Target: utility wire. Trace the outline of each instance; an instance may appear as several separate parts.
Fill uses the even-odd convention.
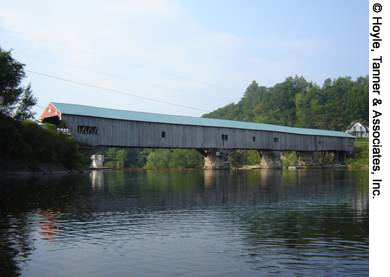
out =
[[[23,51],[17,50],[16,51],[17,53],[21,53],[25,55],[23,59],[29,58],[33,60],[37,60],[41,61],[58,65],[66,66],[71,68],[75,68],[79,70],[82,70],[87,72],[96,74],[108,77],[111,79],[134,83],[134,81],[132,80],[125,79],[121,77],[106,73],[107,72],[98,71],[89,67],[71,63],[65,62],[60,62],[53,60],[45,58],[39,57],[34,57],[29,53]],[[167,90],[174,90],[180,92],[182,92],[178,89],[173,87],[168,87],[163,85],[157,84],[159,83],[148,82],[148,85],[160,88]]]
[[[35,37],[29,34],[9,29],[0,26],[0,30],[11,33],[13,33],[25,39],[27,37],[35,39]],[[132,66],[142,70],[149,71],[153,71],[158,73],[161,74],[161,73],[166,74],[166,72],[161,70],[157,70],[157,69],[145,66],[133,64]],[[59,44],[58,41],[53,40],[41,37],[36,37],[39,39],[39,43],[43,46],[48,47],[47,45],[43,44],[41,44],[41,41],[44,41],[52,43]],[[217,88],[222,86],[218,85],[220,84],[211,83],[207,81],[200,81],[200,84],[202,84],[205,86]],[[78,49],[78,51],[80,51],[92,57],[96,57],[95,53],[96,54],[99,55],[99,53],[95,52],[91,52],[90,48],[89,50],[83,49]],[[186,77],[181,75],[175,74],[169,74],[177,79],[181,79],[182,80]],[[104,73],[100,73],[100,74],[109,75],[109,74]],[[77,65],[76,67],[83,67],[78,65]],[[17,51],[21,52],[20,50]],[[90,69],[87,70],[91,71]],[[34,41],[37,42],[37,40]],[[74,66],[76,65],[71,65]]]
[[[24,70],[26,71],[35,74],[59,80],[89,87],[101,90],[109,91],[115,93],[135,97],[146,100],[180,107],[199,111],[206,112],[210,112],[210,111],[203,109],[189,106],[171,102],[149,98],[126,92],[103,87],[101,87],[83,82],[73,80],[57,76],[39,72],[28,70]],[[73,67],[86,70],[99,74],[109,76],[107,77],[119,79],[125,81],[130,81],[125,79],[124,79],[102,72],[95,71],[87,67],[73,64],[66,63],[62,63],[62,64]],[[35,38],[31,36],[31,35],[13,30],[7,29],[1,26],[0,25],[0,30],[11,33],[14,33],[22,37],[30,37]],[[151,85],[165,89],[173,90],[177,90],[176,88],[172,88],[166,87],[162,85],[155,83]],[[212,86],[216,87],[217,85],[203,81],[203,85]],[[137,65],[134,66],[148,70],[151,70],[151,68],[148,68]],[[47,61],[53,63],[60,63],[52,60],[45,59]],[[56,41],[44,39],[48,42],[54,42]],[[17,52],[23,53],[23,51],[17,50]],[[184,77],[175,75],[181,79]],[[155,69],[152,70],[156,71]]]
[[[132,97],[136,97],[144,100],[171,105],[189,109],[205,112],[209,112],[209,111],[199,108],[189,106],[175,103],[146,97],[119,90],[98,86],[84,82],[82,82],[53,75],[35,71],[25,69],[25,71],[34,74],[42,76],[53,79],[59,80],[70,83],[77,84],[83,86],[100,90],[105,91],[107,91],[118,94]]]

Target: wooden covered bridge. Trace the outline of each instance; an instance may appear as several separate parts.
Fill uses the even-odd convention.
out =
[[[302,163],[311,164],[319,163],[324,153],[332,153],[336,160],[343,161],[346,153],[353,151],[354,137],[344,132],[314,129],[299,128],[257,123],[161,114],[119,110],[88,106],[53,102],[48,105],[41,116],[41,121],[64,125],[66,129],[80,145],[96,147],[123,147],[146,148],[178,148],[197,149],[205,158],[205,168],[215,169],[229,167],[227,156],[229,152],[236,149],[256,149],[262,154],[262,167],[273,168],[281,167],[280,151],[297,151],[299,159]]]

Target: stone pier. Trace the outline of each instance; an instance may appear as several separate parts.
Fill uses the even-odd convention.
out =
[[[282,168],[282,163],[281,158],[280,151],[259,150],[259,153],[261,156],[260,168],[267,168],[272,169],[270,168],[278,169]]]
[[[99,169],[104,168],[104,155],[100,154],[95,154],[91,156],[91,164],[90,168],[93,169]]]
[[[335,157],[334,159],[336,164],[345,165],[346,153],[345,151],[334,151],[334,157]]]
[[[298,159],[297,164],[297,165],[301,167],[321,167],[322,165],[322,156],[321,152],[315,151],[296,151]]]
[[[220,149],[207,149],[200,151],[204,157],[204,169],[211,170],[225,169],[229,169],[230,167],[228,156],[231,151],[230,150]]]
[[[297,153],[298,159],[297,166],[300,167],[314,168],[319,167],[324,167],[341,166],[345,165],[346,153],[345,151],[327,151],[323,152],[309,151],[298,151]]]

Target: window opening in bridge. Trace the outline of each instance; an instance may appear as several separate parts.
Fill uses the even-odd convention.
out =
[[[164,138],[165,138],[166,134],[165,131],[162,131],[161,133],[161,137]]]
[[[278,142],[278,138],[276,137],[274,137],[274,142],[277,143]]]
[[[68,128],[57,128],[57,132],[60,133],[67,135],[70,135],[70,132]]]
[[[252,138],[253,142],[257,141],[256,140],[256,137],[254,135]]]
[[[78,125],[77,128],[77,133],[82,134],[86,134],[97,135],[98,133],[98,128],[95,126],[90,126]]]
[[[224,134],[222,134],[222,139],[223,141],[227,141],[228,139],[228,135]]]

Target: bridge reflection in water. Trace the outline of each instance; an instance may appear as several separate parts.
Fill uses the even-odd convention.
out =
[[[169,196],[163,201],[167,206],[174,206],[179,202],[185,205],[192,205],[196,199],[202,201],[209,197],[213,198],[212,203],[214,205],[219,202],[218,199],[229,199],[233,202],[238,201],[244,202],[251,199],[271,201],[309,198],[314,195],[321,197],[329,201],[333,198],[341,200],[338,194],[343,188],[345,180],[357,174],[358,178],[353,178],[353,183],[357,183],[357,187],[352,192],[359,194],[351,199],[343,199],[357,209],[363,210],[368,208],[368,199],[366,195],[366,189],[359,193],[363,186],[366,176],[365,172],[351,172],[343,170],[307,170],[287,171],[267,169],[247,171],[227,171],[215,170],[179,172],[175,171],[162,172],[150,171],[135,172],[94,170],[90,172],[90,182],[94,191],[109,191],[113,193],[126,191],[129,195],[136,194],[137,198],[149,197],[149,191],[164,192],[164,196]],[[198,203],[207,205],[208,201]],[[183,197],[178,202],[176,197]]]
[[[285,171],[277,170],[257,170],[241,172],[216,171],[156,172],[94,171],[87,175],[50,178],[2,180],[0,188],[0,259],[4,275],[15,275],[42,276],[54,268],[59,275],[76,275],[91,276],[97,273],[118,275],[130,271],[136,275],[151,275],[157,276],[213,274],[228,275],[246,274],[251,276],[268,275],[276,271],[283,275],[329,275],[368,274],[368,173],[330,170]],[[68,267],[76,259],[84,260],[76,267]]]

